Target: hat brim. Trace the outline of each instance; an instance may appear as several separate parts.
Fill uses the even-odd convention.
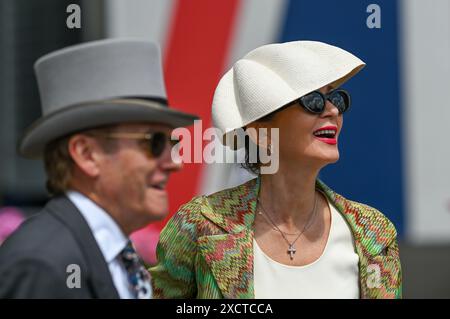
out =
[[[184,127],[193,124],[194,120],[199,119],[198,116],[178,111],[153,101],[137,99],[118,99],[114,100],[99,101],[74,105],[49,114],[41,118],[32,124],[27,130],[19,143],[18,152],[23,156],[29,158],[37,158],[41,157],[46,145],[51,141],[68,134],[100,126],[113,124],[138,122],[159,123],[168,125],[172,127]]]

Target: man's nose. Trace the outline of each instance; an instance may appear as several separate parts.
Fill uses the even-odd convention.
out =
[[[163,170],[168,171],[177,171],[182,169],[183,165],[181,159],[181,158],[178,154],[178,152],[174,149],[173,153],[172,150],[173,148],[170,144],[165,150],[161,156],[160,161],[160,165]]]

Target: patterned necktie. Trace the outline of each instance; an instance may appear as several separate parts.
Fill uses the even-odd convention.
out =
[[[128,275],[128,279],[135,296],[138,299],[149,299],[151,296],[151,289],[150,276],[149,274],[143,265],[143,263],[133,247],[131,241],[128,241],[127,246],[121,251],[120,256],[123,262]]]

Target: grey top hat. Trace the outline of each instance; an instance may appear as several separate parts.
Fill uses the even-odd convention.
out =
[[[47,143],[55,139],[77,131],[105,125],[129,122],[151,122],[167,124],[174,127],[187,126],[199,117],[169,108],[164,84],[159,47],[155,43],[142,40],[128,39],[109,39],[85,43],[65,48],[43,56],[34,64],[42,105],[42,117],[29,127],[19,143],[19,153],[25,157],[34,158],[41,156]]]

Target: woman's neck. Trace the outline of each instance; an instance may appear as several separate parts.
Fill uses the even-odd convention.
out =
[[[259,195],[260,204],[259,208],[266,211],[262,213],[270,214],[275,223],[284,225],[290,229],[297,229],[308,222],[315,205],[316,198],[315,183],[320,169],[302,169],[296,166],[295,170],[284,170],[281,166],[277,173],[269,175],[261,175],[261,187]]]

